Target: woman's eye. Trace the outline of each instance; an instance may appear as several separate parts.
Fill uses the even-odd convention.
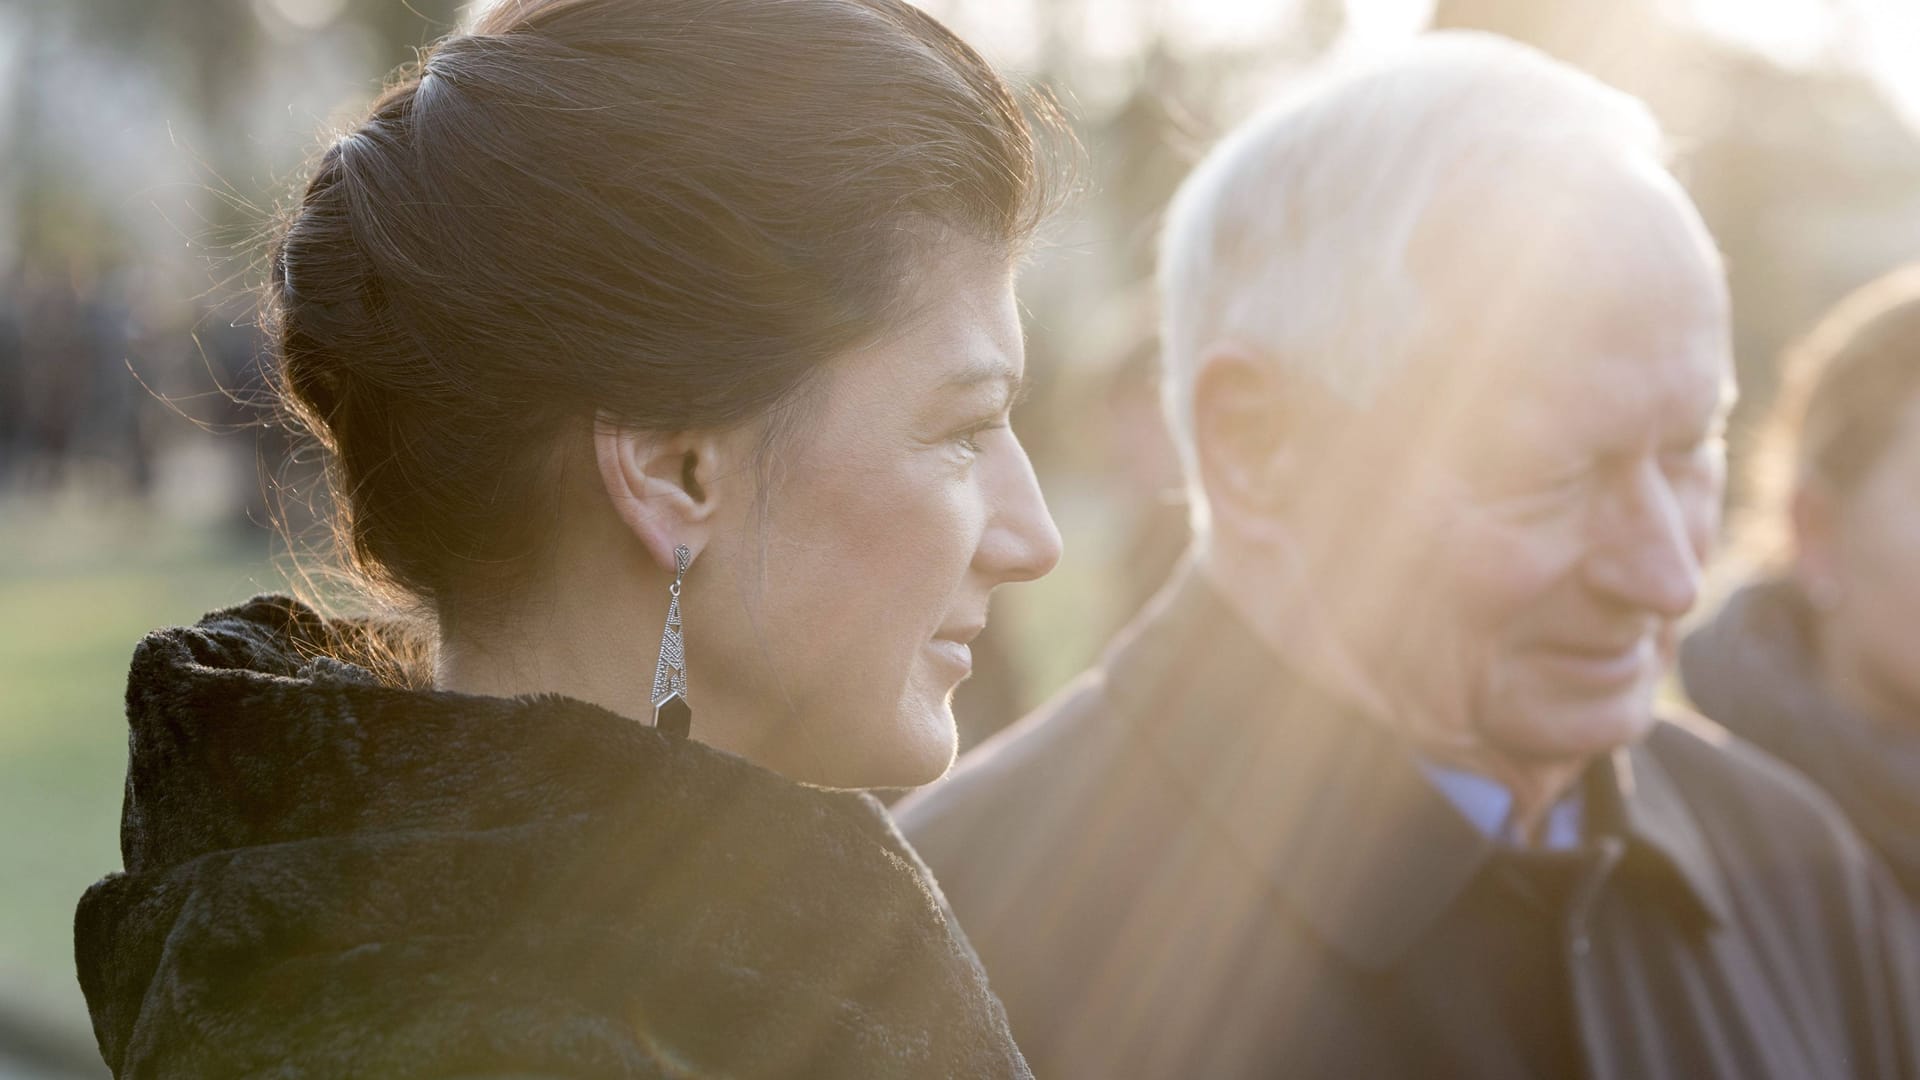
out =
[[[1006,420],[997,418],[979,422],[957,433],[952,437],[954,442],[970,455],[976,455],[984,451],[981,437],[988,431],[1008,426]]]

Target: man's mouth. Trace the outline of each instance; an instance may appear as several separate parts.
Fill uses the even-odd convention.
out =
[[[1598,688],[1616,687],[1638,680],[1656,658],[1653,636],[1644,634],[1624,641],[1556,642],[1542,645],[1530,650],[1530,655],[1562,679]]]

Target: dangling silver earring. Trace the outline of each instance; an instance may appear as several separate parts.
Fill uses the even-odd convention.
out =
[[[683,580],[692,558],[689,547],[682,545],[675,547],[676,577],[670,588],[670,601],[651,693],[654,726],[665,734],[686,738],[690,731],[692,712],[687,699],[687,678],[684,643],[681,625],[680,598]]]

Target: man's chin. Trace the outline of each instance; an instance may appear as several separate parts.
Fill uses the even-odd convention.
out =
[[[1506,722],[1490,724],[1486,735],[1512,757],[1544,761],[1586,761],[1638,741],[1649,732],[1654,723],[1650,692],[1638,691],[1602,700],[1550,700],[1531,703],[1507,712]]]

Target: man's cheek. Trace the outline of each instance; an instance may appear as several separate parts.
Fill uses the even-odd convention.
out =
[[[1573,571],[1578,559],[1562,543],[1539,543],[1537,538],[1522,537],[1499,529],[1479,529],[1476,536],[1458,532],[1450,536],[1445,563],[1446,589],[1465,621],[1495,635],[1536,607],[1540,598]]]

